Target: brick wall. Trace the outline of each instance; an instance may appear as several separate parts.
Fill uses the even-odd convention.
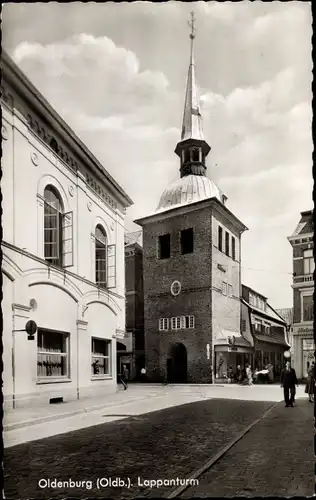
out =
[[[144,258],[145,331],[146,350],[148,374],[153,380],[160,380],[165,376],[167,359],[171,354],[172,345],[182,342],[187,349],[188,365],[188,381],[211,381],[210,362],[206,358],[206,344],[211,342],[211,218],[210,208],[202,210],[197,210],[185,215],[176,215],[172,218],[146,225],[143,232]],[[184,315],[195,315],[195,329],[171,330],[159,332],[158,325],[159,318],[169,318]],[[180,230],[194,227],[194,253],[185,255],[180,254]],[[160,260],[157,258],[158,236],[169,232],[171,236],[171,255],[169,259]],[[180,295],[173,297],[170,292],[170,286],[174,280],[180,281],[182,286]]]

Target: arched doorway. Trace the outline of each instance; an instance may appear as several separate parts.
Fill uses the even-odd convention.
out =
[[[174,383],[183,383],[187,382],[187,352],[186,347],[181,343],[173,345],[170,352],[171,356],[167,360],[167,377],[169,382]]]

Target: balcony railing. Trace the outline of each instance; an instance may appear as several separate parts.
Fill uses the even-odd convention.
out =
[[[313,274],[310,274],[306,275],[294,276],[294,284],[298,283],[313,282]]]

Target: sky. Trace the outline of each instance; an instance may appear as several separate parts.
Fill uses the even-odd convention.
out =
[[[135,203],[127,212],[126,231],[141,229],[132,220],[154,212],[164,189],[179,176],[179,161],[173,150],[180,138],[190,46],[188,21],[193,8],[196,18],[195,59],[205,137],[212,148],[207,161],[207,174],[228,196],[227,207],[250,229],[242,235],[242,282],[266,296],[274,308],[292,307],[292,249],[287,239],[293,232],[300,218],[300,212],[313,208],[311,105],[312,60],[311,53],[311,2],[170,2],[163,3],[138,2],[130,3],[8,3],[3,5],[2,22],[2,42],[4,48],[56,110],[125,190]]]

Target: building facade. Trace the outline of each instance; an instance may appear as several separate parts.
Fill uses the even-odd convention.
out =
[[[281,316],[285,321],[287,326],[288,340],[289,343],[291,347],[290,348],[291,356],[293,356],[293,312],[294,314],[293,308],[283,308],[281,309],[276,309],[277,314]]]
[[[284,352],[290,349],[288,330],[286,321],[272,307],[268,302],[266,297],[247,286],[242,285],[241,314],[242,323],[241,325],[243,334],[248,338],[252,338],[251,343],[253,347],[253,351],[249,357],[247,356],[244,361],[249,363],[254,370],[263,370],[268,364],[272,364],[274,368],[274,375],[278,378],[284,365]]]
[[[125,326],[124,219],[126,208],[133,202],[6,54],[2,53],[2,179],[3,237],[2,246],[3,304],[3,390],[6,407],[29,406],[53,402],[56,397],[68,400],[116,391],[116,341],[124,338]],[[29,340],[25,330],[27,320],[34,320],[38,328],[33,341]]]
[[[142,247],[138,242],[142,233],[128,233],[125,237],[125,269],[126,303],[126,338],[118,343],[118,367],[121,372],[124,363],[129,371],[130,380],[140,380],[140,370],[145,367],[144,319],[144,300],[143,277],[143,251]]]
[[[315,348],[313,324],[314,319],[313,308],[314,278],[315,264],[313,250],[314,250],[313,239],[314,234],[313,215],[313,210],[301,212],[301,218],[294,232],[288,239],[293,249],[293,301],[294,305],[293,324],[293,351],[292,362],[299,378],[306,378],[308,369],[311,363],[314,359],[314,352]]]
[[[150,379],[155,381],[167,379],[171,382],[212,382],[216,375],[216,356],[228,351],[230,338],[234,335],[236,348],[240,350],[251,348],[240,333],[240,283],[241,235],[247,228],[226,206],[227,198],[211,179],[206,176],[206,158],[211,148],[204,139],[198,92],[196,83],[193,50],[194,32],[191,36],[191,53],[186,92],[181,139],[176,146],[175,152],[180,159],[180,177],[162,193],[156,212],[136,221],[143,229],[145,342],[147,372]]]

